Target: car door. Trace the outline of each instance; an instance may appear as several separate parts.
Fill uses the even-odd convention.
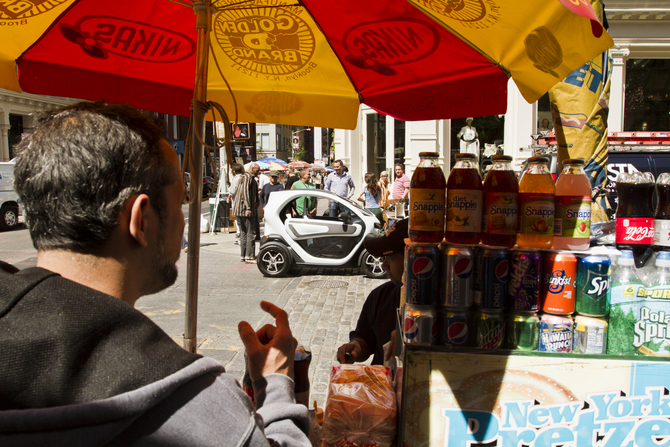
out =
[[[293,249],[308,263],[310,259],[319,260],[347,260],[351,258],[355,249],[361,241],[365,233],[365,224],[360,217],[351,207],[332,198],[307,193],[295,200],[305,200],[304,210],[311,208],[316,210],[312,213],[304,211],[302,216],[288,217],[284,223],[287,232],[298,246]],[[345,223],[339,216],[331,217],[329,211],[331,207],[331,202],[337,202],[340,212],[345,212],[352,217],[351,223]]]

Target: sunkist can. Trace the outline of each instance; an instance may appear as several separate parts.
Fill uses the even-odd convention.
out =
[[[508,281],[508,292],[509,306],[513,311],[532,312],[538,312],[541,308],[540,298],[541,288],[542,260],[540,252],[532,250],[512,250],[510,270]]]
[[[499,248],[489,248],[485,247],[481,248],[480,273],[479,277],[481,292],[481,296],[479,305],[482,309],[500,311],[507,308],[507,290],[509,274],[509,262],[507,250]]]
[[[404,333],[405,339],[407,344],[434,345],[438,344],[438,333],[437,314],[435,306],[419,306],[407,304],[405,307],[403,319],[404,321]]]
[[[406,303],[414,305],[436,305],[441,282],[439,268],[441,255],[439,246],[435,244],[423,244],[411,243],[407,245],[406,254],[406,273],[405,277],[406,285]]]
[[[470,329],[472,325],[470,310],[453,310],[441,309],[438,313],[438,319],[441,329],[440,334],[442,343],[446,345],[465,347],[471,346],[472,332]]]
[[[578,258],[573,254],[566,251],[547,253],[543,260],[543,278],[542,301],[542,311],[559,315],[568,315],[574,313],[575,309],[575,285],[577,273],[577,266]]]
[[[577,271],[576,298],[575,309],[578,314],[590,316],[606,316],[609,314],[611,287],[611,261],[607,255],[589,255],[579,260]]]
[[[505,332],[506,326],[505,315],[501,312],[479,310],[475,315],[476,321],[476,347],[480,348],[493,349],[503,348],[503,344],[505,340]]]
[[[572,316],[554,315],[545,313],[540,318],[540,329],[538,349],[541,352],[571,352],[572,348],[574,322]]]
[[[442,280],[443,287],[440,296],[440,304],[450,309],[466,309],[471,307],[473,303],[473,276],[474,264],[471,248],[466,246],[448,246],[443,249],[441,264]]]
[[[608,324],[605,319],[579,315],[575,317],[573,337],[573,353],[586,354],[605,354],[607,350],[607,342]]]
[[[508,349],[526,351],[538,351],[540,320],[536,313],[512,312],[507,315],[506,340],[505,347]]]

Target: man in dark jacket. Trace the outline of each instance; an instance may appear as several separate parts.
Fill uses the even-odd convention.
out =
[[[355,330],[350,333],[350,342],[338,347],[337,358],[340,363],[364,362],[373,354],[372,365],[382,365],[385,359],[383,346],[388,342],[393,340],[393,333],[396,327],[397,316],[396,311],[399,306],[404,263],[405,240],[408,236],[408,219],[404,219],[389,227],[384,234],[376,238],[369,238],[364,241],[365,248],[374,256],[385,257],[382,266],[387,271],[390,281],[374,289],[368,296],[364,304]],[[390,346],[386,359],[390,358],[393,350]]]
[[[81,103],[50,112],[19,145],[14,184],[23,204],[31,237],[38,252],[37,267],[20,271],[8,264],[0,263],[0,445],[159,445],[182,446],[205,445],[268,445],[268,438],[280,445],[309,447],[307,409],[294,403],[292,374],[295,342],[291,334],[286,313],[268,302],[260,305],[276,319],[276,327],[268,325],[256,332],[244,321],[238,327],[249,358],[248,366],[259,408],[255,410],[237,382],[217,361],[186,352],[146,316],[133,308],[137,299],[170,286],[176,279],[184,219],[181,207],[185,192],[177,156],[154,122],[131,106]]]

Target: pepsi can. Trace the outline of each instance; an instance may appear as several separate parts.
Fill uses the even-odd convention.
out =
[[[542,257],[538,251],[526,250],[513,250],[511,256],[511,261],[508,282],[508,298],[511,309],[515,311],[528,312],[537,312],[541,310],[540,298],[541,294]]]
[[[442,291],[440,295],[441,299],[440,304],[450,309],[467,309],[471,307],[473,303],[473,281],[474,261],[472,255],[472,251],[469,247],[461,246],[448,246],[443,250],[442,259],[442,277],[444,282]]]
[[[506,308],[507,287],[509,275],[509,262],[506,250],[494,248],[485,248],[481,250],[481,277],[480,281],[481,293],[481,299],[480,308],[487,310],[495,310],[500,311]]]
[[[434,345],[438,345],[438,333],[437,314],[435,306],[420,306],[409,304],[405,306],[403,318],[404,322],[404,337],[407,344]]]
[[[473,252],[473,258],[474,262],[473,269],[473,301],[475,306],[481,307],[482,303],[482,255],[484,249],[478,246],[475,246],[472,248]]]
[[[406,254],[406,303],[414,305],[436,305],[440,282],[439,268],[440,256],[439,246],[434,244],[419,244],[411,243],[407,245]]]
[[[476,343],[476,347],[480,348],[495,349],[504,348],[506,323],[505,315],[501,312],[492,312],[479,310],[476,315],[476,324],[477,328]]]
[[[471,346],[471,327],[470,312],[467,310],[451,310],[441,309],[438,314],[438,318],[440,322],[441,334],[441,339],[444,345],[466,347]]]
[[[539,352],[571,352],[573,343],[573,334],[574,322],[572,316],[545,314],[540,317],[540,329]]]

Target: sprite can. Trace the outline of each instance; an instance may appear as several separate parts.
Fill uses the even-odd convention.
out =
[[[490,311],[479,311],[476,315],[476,347],[488,349],[502,349],[505,337],[505,331],[506,323],[504,314],[502,312]]]
[[[611,261],[606,255],[590,255],[579,260],[577,270],[577,281],[575,286],[576,292],[576,312],[582,315],[603,317],[609,315],[610,297],[610,283]]]
[[[536,313],[513,312],[508,315],[506,331],[506,346],[508,349],[524,351],[537,351],[538,349],[540,319]]]

